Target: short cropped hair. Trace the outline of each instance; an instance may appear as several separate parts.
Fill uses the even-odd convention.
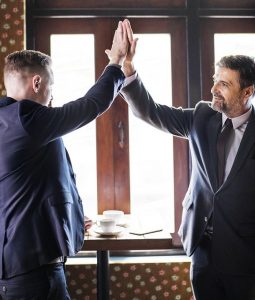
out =
[[[51,57],[39,51],[29,50],[23,50],[21,51],[16,51],[6,56],[5,59],[4,74],[7,74],[12,72],[25,73],[33,74],[34,73],[42,74],[51,67],[52,62]]]
[[[232,70],[238,71],[240,76],[240,85],[241,89],[253,85],[254,87],[255,83],[255,61],[253,57],[242,55],[231,55],[229,56],[225,56],[220,59],[218,63],[216,63],[216,66],[226,68],[228,68]]]

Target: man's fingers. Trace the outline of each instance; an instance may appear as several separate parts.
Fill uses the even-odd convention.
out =
[[[126,30],[129,42],[132,43],[133,39],[133,34],[132,29],[130,23],[126,18],[124,21],[124,23],[123,21]]]
[[[118,23],[117,31],[122,32],[123,32],[123,24],[122,23],[124,22],[120,21]]]
[[[111,51],[108,49],[106,49],[105,52],[108,57],[110,56]]]
[[[135,54],[136,46],[137,46],[138,38],[136,38],[132,41],[131,46],[131,50],[130,48],[131,52],[131,53]]]
[[[127,33],[126,28],[123,22],[122,23],[122,29],[123,35],[122,37],[125,41],[127,38]]]

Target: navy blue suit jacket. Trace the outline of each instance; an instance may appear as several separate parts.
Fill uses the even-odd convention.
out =
[[[255,274],[255,113],[253,108],[233,165],[228,177],[222,186],[218,189],[217,176],[217,151],[216,146],[217,136],[222,124],[222,115],[212,109],[209,102],[200,101],[194,108],[185,109],[172,107],[155,103],[138,76],[137,79],[122,89],[121,93],[130,106],[135,115],[157,128],[171,133],[176,136],[188,139],[192,164],[189,188],[183,201],[183,208],[182,221],[179,231],[185,251],[189,257],[193,253],[203,236],[209,220],[213,211],[213,224],[212,253],[214,264],[221,272],[233,274]]]
[[[93,120],[108,108],[117,94],[124,80],[124,75],[118,67],[108,66],[96,83],[87,93],[84,97],[66,104],[62,107],[48,108],[30,100],[17,101],[7,97],[0,101],[0,278],[8,278],[28,271],[43,265],[60,256],[71,256],[81,249],[84,239],[84,219],[82,203],[76,187],[74,175],[69,157],[63,143],[61,136],[81,127]]]

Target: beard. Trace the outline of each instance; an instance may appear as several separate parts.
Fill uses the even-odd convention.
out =
[[[224,112],[225,108],[224,98],[221,96],[217,95],[213,95],[211,107],[216,111],[220,112],[220,113]]]

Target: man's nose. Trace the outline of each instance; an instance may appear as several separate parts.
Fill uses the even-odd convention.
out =
[[[214,94],[216,91],[217,93],[217,83],[215,82],[212,87],[211,89],[211,93]]]

